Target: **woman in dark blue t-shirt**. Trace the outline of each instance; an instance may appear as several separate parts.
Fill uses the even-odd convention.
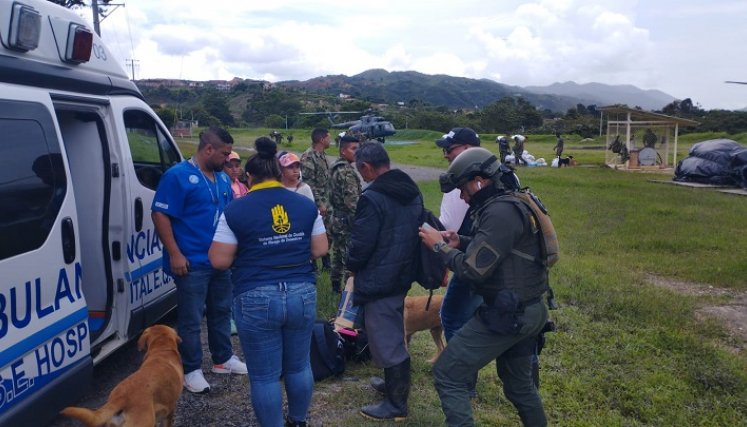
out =
[[[246,360],[251,387],[251,402],[261,426],[283,426],[281,376],[284,380],[288,403],[287,425],[301,425],[306,419],[313,389],[313,378],[310,365],[309,350],[316,313],[316,289],[311,260],[328,253],[328,243],[324,226],[316,205],[306,197],[288,190],[280,182],[281,171],[276,156],[277,147],[274,141],[264,136],[255,141],[256,155],[248,160],[245,168],[251,183],[250,193],[230,203],[221,217],[209,253],[209,260],[216,269],[232,268],[234,311],[239,336]]]

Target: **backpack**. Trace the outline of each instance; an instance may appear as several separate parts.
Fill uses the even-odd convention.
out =
[[[523,213],[528,209],[529,219],[533,229],[536,227],[541,233],[540,243],[541,253],[539,258],[514,249],[513,248],[512,253],[525,259],[542,265],[548,269],[554,265],[559,260],[559,249],[557,235],[547,210],[538,197],[527,187],[510,193],[505,196],[500,197],[498,201],[513,202]]]
[[[324,320],[317,320],[314,324],[310,349],[310,360],[314,381],[320,381],[331,376],[339,376],[345,371],[345,353],[344,342],[341,336],[334,329],[331,323]]]
[[[608,148],[614,153],[619,154],[621,153],[623,147],[623,143],[620,139],[620,135],[617,135],[613,141],[610,144]]]
[[[367,334],[364,329],[358,329],[342,328],[338,331],[343,339],[345,352],[345,360],[360,363],[368,362],[372,357],[369,348]]]
[[[428,310],[433,291],[443,286],[447,271],[447,266],[443,261],[440,254],[435,252],[430,248],[421,243],[417,245],[417,253],[415,259],[417,264],[415,280],[424,288],[429,291],[429,298],[425,309]],[[444,231],[445,227],[441,223],[437,217],[429,210],[424,207],[419,218],[420,224],[425,223],[440,231]]]

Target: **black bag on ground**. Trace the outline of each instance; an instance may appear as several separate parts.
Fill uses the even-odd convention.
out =
[[[339,376],[345,371],[345,352],[343,339],[334,329],[333,325],[329,322],[322,320],[317,320],[314,325],[312,335],[310,350],[310,360],[314,381],[320,381],[331,376]]]
[[[359,363],[363,363],[368,361],[372,358],[368,344],[367,332],[363,329],[351,329],[345,328],[340,330],[340,334],[343,339],[346,361],[353,361]]]

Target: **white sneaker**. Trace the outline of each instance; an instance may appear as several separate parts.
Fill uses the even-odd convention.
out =
[[[247,375],[247,368],[245,363],[241,362],[237,356],[232,355],[230,359],[222,364],[217,364],[212,367],[212,372],[219,374],[240,374]]]
[[[205,379],[203,373],[201,369],[197,369],[184,375],[184,387],[189,391],[193,393],[200,394],[206,393],[210,391],[210,387],[209,383]]]

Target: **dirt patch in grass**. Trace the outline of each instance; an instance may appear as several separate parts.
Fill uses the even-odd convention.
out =
[[[703,303],[694,314],[700,318],[710,317],[721,321],[728,332],[735,340],[736,345],[734,349],[737,353],[747,349],[747,292],[737,290],[715,287],[710,285],[691,282],[680,281],[654,275],[647,275],[647,280],[653,284],[685,295],[707,297],[708,303],[715,297],[726,302],[719,304]]]

